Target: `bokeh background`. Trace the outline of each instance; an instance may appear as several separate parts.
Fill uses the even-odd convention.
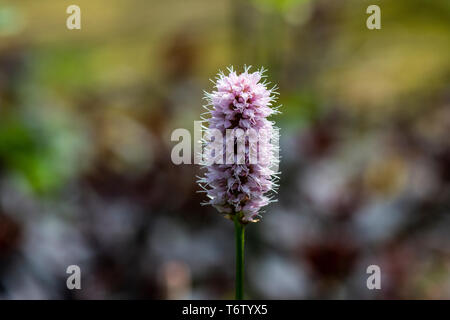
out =
[[[204,199],[195,181],[201,169],[195,165],[175,165],[170,161],[172,131],[177,128],[193,129],[193,121],[201,119],[203,90],[212,90],[211,77],[232,64],[240,71],[244,64],[268,68],[268,80],[278,84],[283,113],[274,118],[281,130],[281,177],[278,202],[267,207],[262,222],[247,227],[246,262],[246,286],[248,298],[285,299],[450,299],[450,2],[446,0],[327,0],[186,0],[145,1],[141,0],[17,0],[0,2],[0,299],[198,299],[222,299],[234,297],[234,236],[232,223],[208,207],[199,206]],[[66,266],[79,264],[82,274],[82,290],[66,290]],[[366,8],[372,4],[380,5],[382,30],[366,29]],[[372,264],[381,266],[382,290],[368,290],[366,268]],[[80,5],[82,30],[66,29],[67,7],[72,4]]]

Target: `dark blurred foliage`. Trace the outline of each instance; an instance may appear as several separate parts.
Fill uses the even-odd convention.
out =
[[[193,131],[193,120],[200,120],[203,90],[211,90],[210,78],[232,64],[240,70],[244,64],[269,68],[268,79],[278,85],[283,113],[274,119],[281,128],[281,177],[278,203],[268,206],[261,222],[247,227],[246,272],[248,298],[290,299],[313,298],[363,299],[450,298],[450,86],[450,3],[446,0],[357,1],[305,0],[155,1],[77,0],[82,12],[82,30],[69,31],[65,26],[66,8],[73,2],[50,0],[3,1],[0,5],[0,298],[9,299],[205,298],[210,299],[232,298],[234,282],[234,237],[232,224],[208,207],[199,206],[204,199],[195,181],[201,170],[197,165],[174,165],[171,161],[171,132],[178,127]],[[366,28],[366,7],[372,3],[381,6],[382,30],[371,31]],[[78,264],[82,271],[82,290],[66,290],[66,266]],[[368,290],[366,268],[373,263],[382,270],[382,290]]]

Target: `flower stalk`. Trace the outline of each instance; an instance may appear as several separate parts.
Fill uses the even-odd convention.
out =
[[[235,300],[244,300],[244,258],[245,236],[245,225],[240,222],[239,214],[236,214],[234,218],[235,229],[236,251],[236,269],[235,292]]]

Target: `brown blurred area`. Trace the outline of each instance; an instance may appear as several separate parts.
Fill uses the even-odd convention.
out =
[[[281,129],[281,177],[278,202],[267,207],[261,222],[247,227],[246,286],[249,299],[450,299],[450,2],[446,0],[419,1],[245,0],[210,1],[76,0],[81,10],[81,30],[66,29],[67,8],[73,1],[23,0],[0,2],[0,299],[232,299],[234,284],[234,237],[232,224],[210,208],[199,205],[204,199],[195,181],[201,170],[197,165],[174,165],[171,160],[171,132],[178,127],[193,131],[193,121],[201,119],[203,90],[210,91],[215,73],[232,65],[241,71],[244,64],[268,68],[268,80],[279,85],[281,113],[273,119]],[[366,7],[372,3],[381,6],[381,30],[366,29]],[[76,264],[81,268],[82,290],[66,289],[66,267]],[[369,290],[366,285],[368,265],[381,267],[381,290]]]

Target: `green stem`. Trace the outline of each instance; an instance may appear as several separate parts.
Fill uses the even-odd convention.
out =
[[[235,283],[236,288],[235,299],[238,300],[243,300],[243,292],[244,264],[244,246],[245,226],[241,223],[239,218],[240,214],[236,214],[234,218],[236,241],[236,285]]]

